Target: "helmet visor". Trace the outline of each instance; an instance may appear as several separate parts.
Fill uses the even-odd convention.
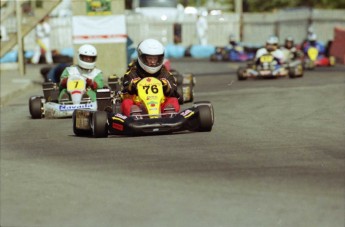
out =
[[[162,55],[154,55],[142,54],[140,57],[142,62],[146,65],[150,67],[157,67],[161,65],[162,65],[164,58],[164,54]]]
[[[84,55],[80,54],[80,59],[85,62],[91,63],[96,61],[96,56],[92,56]]]

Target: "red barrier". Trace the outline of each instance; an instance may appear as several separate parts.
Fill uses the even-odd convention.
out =
[[[337,62],[344,64],[345,64],[345,27],[341,27],[339,26],[334,28],[334,39],[332,45],[331,44],[330,54],[336,58]]]

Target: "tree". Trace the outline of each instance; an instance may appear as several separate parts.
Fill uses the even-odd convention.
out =
[[[244,12],[266,12],[273,11],[277,9],[285,8],[306,7],[318,8],[329,9],[345,9],[345,0],[268,0],[270,1],[264,0],[243,0],[243,8]],[[205,6],[208,0],[179,0],[179,4],[180,3],[185,6]],[[223,0],[212,0],[220,4],[229,4],[229,1],[233,4],[235,0],[222,1]]]

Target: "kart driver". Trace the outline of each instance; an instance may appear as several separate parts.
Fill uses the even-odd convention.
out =
[[[289,36],[285,39],[284,46],[283,45],[282,50],[285,56],[285,61],[288,61],[297,59],[297,58],[302,56],[303,54],[297,49],[295,45],[294,38],[290,36]]]
[[[229,50],[233,50],[237,52],[243,52],[244,50],[244,48],[237,42],[235,37],[234,35],[230,35],[229,38],[229,44],[227,48]]]
[[[278,37],[274,36],[270,36],[266,41],[266,43],[265,47],[259,49],[256,53],[255,59],[254,60],[256,64],[259,64],[260,57],[265,54],[269,54],[268,53],[272,54],[276,61],[277,61],[278,65],[281,65],[284,61],[284,53],[278,48],[278,44],[279,42]]]
[[[66,90],[68,77],[73,74],[77,74],[82,76],[86,78],[86,94],[90,97],[91,101],[96,101],[96,90],[104,87],[104,83],[103,78],[103,74],[101,70],[95,67],[97,56],[97,52],[96,48],[92,45],[88,44],[84,44],[79,48],[78,53],[78,64],[74,66],[67,67],[62,73],[60,80],[60,88],[59,101],[62,99],[70,99],[70,96]]]
[[[310,47],[314,47],[318,49],[319,55],[320,56],[324,55],[325,53],[325,46],[319,42],[317,40],[317,35],[314,33],[310,33],[308,36],[307,41],[303,46],[303,52],[307,55],[308,50]]]
[[[121,104],[122,111],[124,115],[129,116],[132,114],[137,113],[142,111],[139,106],[140,104],[136,98],[137,90],[136,85],[140,79],[147,77],[155,77],[161,81],[163,85],[163,92],[165,96],[165,102],[161,104],[161,109],[162,113],[172,111],[179,112],[180,108],[178,100],[179,95],[177,92],[177,87],[176,82],[174,77],[166,68],[163,64],[164,58],[164,48],[162,44],[158,41],[154,39],[147,39],[141,42],[140,42],[137,48],[138,55],[138,59],[133,62],[129,67],[123,78],[123,91],[122,89],[123,94],[127,94]]]

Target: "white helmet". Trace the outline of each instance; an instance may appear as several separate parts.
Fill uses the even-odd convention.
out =
[[[86,69],[93,69],[95,66],[97,55],[97,51],[95,47],[89,44],[85,44],[80,47],[78,51],[78,64],[81,68]],[[92,60],[88,61],[85,61],[84,56],[92,57]]]
[[[146,39],[139,44],[137,49],[138,55],[138,60],[139,64],[147,73],[152,74],[158,72],[161,68],[163,64],[164,56],[164,46],[158,41],[154,39]],[[148,62],[147,61],[146,56],[155,56],[159,57],[157,63],[153,66],[149,66]]]
[[[308,35],[308,40],[311,41],[316,41],[317,39],[317,35],[314,33],[312,33]]]
[[[275,45],[279,45],[278,44],[279,41],[277,36],[270,36],[266,41],[267,44]]]

